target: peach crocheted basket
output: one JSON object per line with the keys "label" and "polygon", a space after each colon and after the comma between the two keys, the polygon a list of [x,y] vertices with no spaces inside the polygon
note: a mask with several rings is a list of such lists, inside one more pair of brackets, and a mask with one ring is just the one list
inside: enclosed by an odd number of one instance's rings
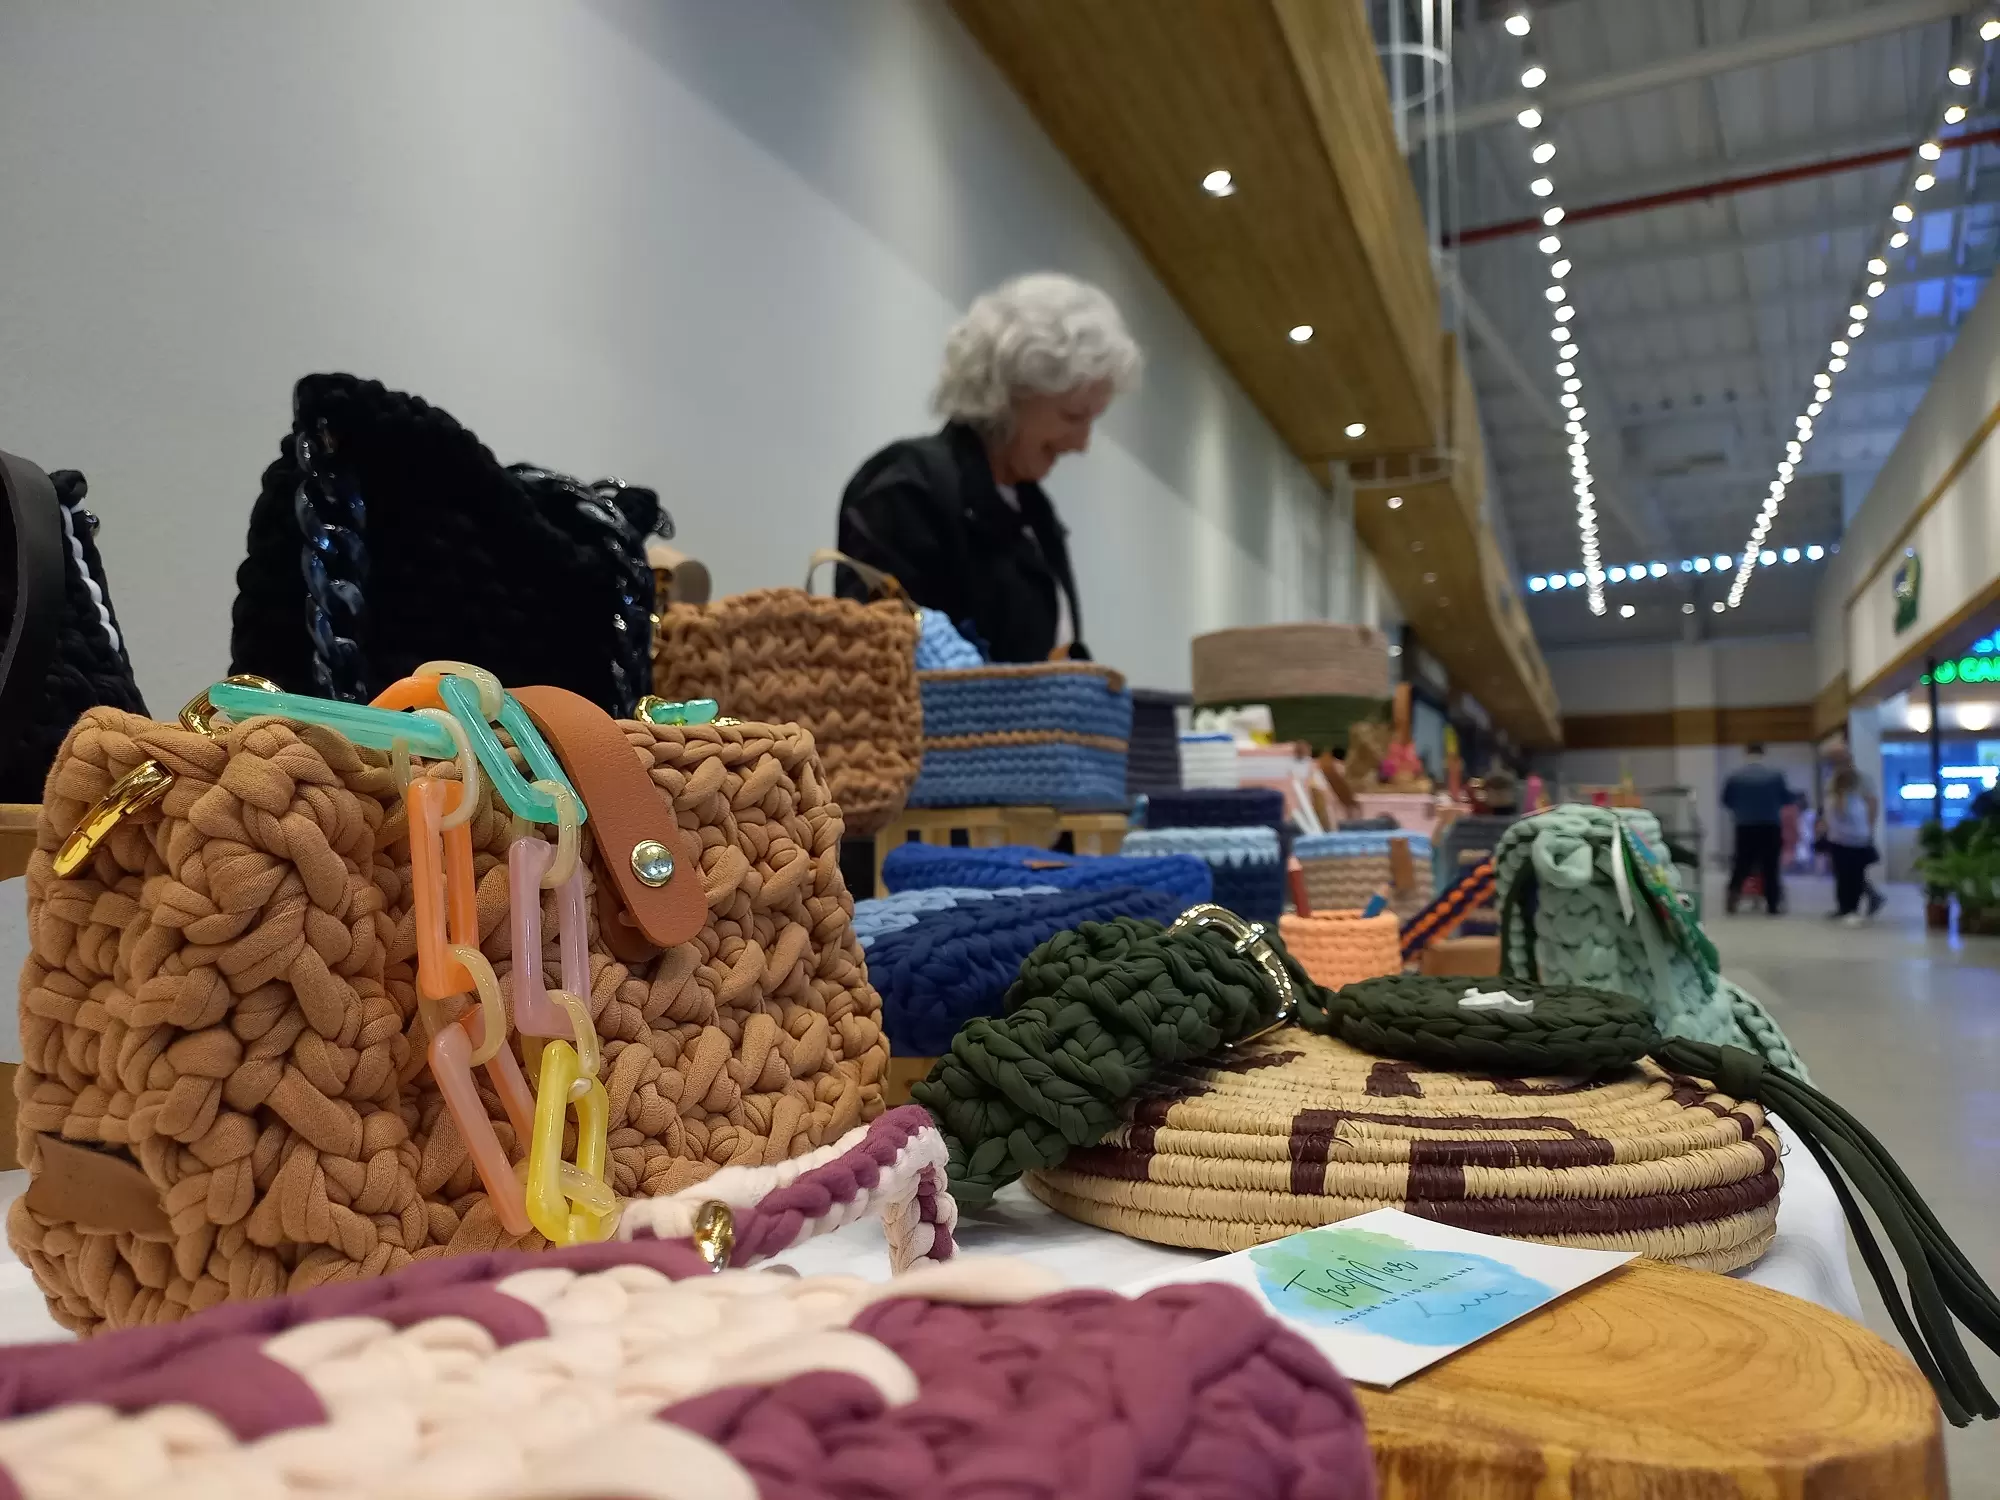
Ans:
{"label": "peach crocheted basket", "polygon": [[1333,989],[1365,979],[1401,973],[1402,963],[1399,919],[1390,910],[1371,917],[1353,910],[1316,913],[1310,916],[1287,914],[1281,918],[1280,933],[1288,949],[1316,983]]}

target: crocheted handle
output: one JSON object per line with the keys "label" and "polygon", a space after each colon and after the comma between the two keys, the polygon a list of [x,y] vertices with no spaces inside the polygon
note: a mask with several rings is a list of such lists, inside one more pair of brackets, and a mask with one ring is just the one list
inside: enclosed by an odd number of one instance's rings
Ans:
{"label": "crocheted handle", "polygon": [[674,1194],[627,1203],[617,1231],[618,1239],[695,1239],[699,1245],[713,1232],[713,1203],[729,1207],[729,1238],[710,1263],[715,1269],[752,1264],[873,1214],[881,1217],[895,1274],[922,1260],[943,1261],[953,1256],[957,1208],[946,1186],[947,1151],[942,1137],[922,1108],[903,1106],[811,1153],[771,1166],[726,1168],[696,1186]]}
{"label": "crocheted handle", "polygon": [[803,587],[807,593],[811,592],[813,576],[822,565],[832,563],[846,567],[855,573],[869,589],[873,598],[891,598],[910,604],[908,593],[894,575],[857,560],[839,550],[831,548],[820,548],[811,553]]}
{"label": "crocheted handle", "polygon": [[[977,1206],[1025,1172],[1059,1165],[1070,1149],[1100,1142],[1118,1123],[1118,1109],[1164,1067],[1213,1051],[1266,1028],[1278,1004],[1271,981],[1253,957],[1215,929],[1195,928],[1169,935],[1160,922],[1122,917],[1060,932],[1029,954],[1005,1000],[1005,1014],[969,1021],[912,1096],[939,1120],[949,1152],[949,1181],[959,1202]],[[1273,936],[1266,936],[1302,1001],[1322,993]]]}

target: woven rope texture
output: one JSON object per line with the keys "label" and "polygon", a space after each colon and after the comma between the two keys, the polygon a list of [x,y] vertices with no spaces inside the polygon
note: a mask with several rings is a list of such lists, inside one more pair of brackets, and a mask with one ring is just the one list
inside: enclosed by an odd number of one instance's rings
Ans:
{"label": "woven rope texture", "polygon": [[1780,1147],[1759,1106],[1733,1100],[1651,1063],[1596,1077],[1490,1078],[1393,1061],[1296,1027],[1243,1047],[1228,1062],[1167,1068],[1102,1145],[1071,1151],[1060,1167],[1030,1175],[1029,1190],[1069,1216],[1156,1242],[1231,1251],[1386,1206],[1484,1233],[1597,1249],[1621,1249],[1710,1270],[1730,1270],[1759,1258],[1775,1232]]}
{"label": "woven rope texture", "polygon": [[1201,858],[1210,867],[1213,901],[1249,919],[1268,923],[1277,921],[1285,903],[1285,873],[1277,830],[1267,827],[1176,828],[1153,827],[1128,833],[1121,850],[1130,857],[1182,854]]}
{"label": "woven rope texture", "polygon": [[309,1496],[353,1500],[393,1493],[423,1500],[616,1495],[652,1500],[967,1500],[1003,1492],[1014,1500],[1191,1500],[1226,1492],[1235,1500],[1370,1500],[1374,1471],[1355,1395],[1319,1354],[1234,1287],[1172,1286],[1132,1300],[1107,1292],[1048,1293],[1051,1278],[1018,1261],[932,1267],[886,1282],[734,1272],[710,1277],[687,1245],[643,1242],[588,1246],[535,1259],[497,1252],[412,1268],[392,1277],[211,1312],[172,1331],[138,1330],[85,1343],[7,1350],[16,1379],[0,1398],[0,1490],[58,1500],[152,1500],[181,1496]]}
{"label": "woven rope texture", "polygon": [[949,1050],[954,1033],[976,1016],[996,1016],[1024,961],[1035,948],[1059,932],[1082,923],[1130,917],[1170,921],[1183,908],[1177,896],[1134,886],[974,901],[926,916],[911,926],[876,939],[867,950],[868,972],[881,997],[883,1025],[894,1056],[935,1057]]}
{"label": "woven rope texture", "polygon": [[1370,627],[1321,622],[1301,622],[1227,629],[1194,637],[1192,644],[1193,697],[1199,705],[1241,703],[1331,695],[1381,700],[1391,692],[1386,638]]}
{"label": "woven rope texture", "polygon": [[[426,1068],[415,986],[405,827],[390,768],[330,732],[255,719],[216,740],[102,708],[77,723],[52,778],[28,878],[32,952],[22,975],[21,1159],[36,1170],[42,1131],[127,1154],[160,1191],[173,1231],[165,1241],[47,1221],[15,1201],[9,1236],[68,1327],[173,1319],[213,1303],[391,1271],[417,1257],[492,1248],[504,1238]],[[886,1052],[837,863],[840,825],[807,735],[760,724],[663,728],[626,721],[620,728],[698,844],[709,917],[701,934],[636,972],[606,957],[592,921],[591,1008],[604,1048],[612,1185],[625,1196],[674,1192],[726,1165],[766,1163],[828,1143],[881,1110]],[[157,817],[120,824],[76,878],[56,880],[49,856],[88,804],[148,755],[176,773]],[[509,968],[504,854],[514,830],[483,793],[473,827],[482,947],[503,979]],[[545,972],[557,970],[557,920],[545,911]],[[487,1099],[504,1146],[514,1143],[496,1099]]]}
{"label": "woven rope texture", "polygon": [[[626,711],[621,685],[614,670],[628,632],[620,622],[622,571],[602,541],[602,528],[583,526],[573,501],[530,484],[504,468],[471,431],[423,400],[347,374],[314,374],[300,379],[293,394],[298,423],[318,441],[323,427],[365,505],[366,682],[376,691],[432,659],[478,661],[505,681],[567,687],[614,713]],[[230,671],[262,674],[291,692],[314,693],[316,689],[295,495],[302,476],[289,433],[253,507],[232,615]],[[656,499],[637,531],[652,530],[659,513]]]}
{"label": "woven rope texture", "polygon": [[994,889],[967,887],[943,887],[923,888],[856,902],[853,922],[855,934],[865,953],[877,937],[913,926],[928,915],[952,910],[968,903],[1022,895],[1054,893],[1058,887],[1044,885]]}
{"label": "woven rope texture", "polygon": [[[1800,1078],[1808,1077],[1804,1064],[1762,1004],[1718,973],[1713,946],[1673,900],[1651,903],[1629,864],[1624,882],[1634,913],[1627,921],[1614,865],[1621,839],[1650,853],[1663,880],[1671,870],[1657,821],[1649,812],[1568,805],[1520,820],[1503,835],[1494,858],[1503,923],[1503,952],[1509,973],[1644,997],[1663,1034],[1752,1051]],[[1523,899],[1530,885],[1534,892],[1532,933]]]}
{"label": "woven rope texture", "polygon": [[1274,827],[1284,822],[1285,808],[1283,792],[1269,788],[1194,788],[1150,796],[1145,811],[1146,828],[1176,828]]}
{"label": "woven rope texture", "polygon": [[871,835],[902,808],[919,771],[923,725],[914,658],[919,624],[906,605],[886,600],[869,604],[814,596],[796,588],[756,590],[704,605],[672,605],[661,614],[653,691],[668,699],[714,698],[727,716],[773,723],[796,722],[811,731],[849,838]]}
{"label": "woven rope texture", "polygon": [[1100,890],[1124,885],[1166,891],[1181,900],[1183,908],[1212,899],[1211,873],[1204,861],[1180,855],[1149,857],[1066,855],[1026,846],[1008,846],[980,849],[910,843],[893,848],[884,860],[882,878],[892,893],[941,886],[1001,888],[1035,884],[1070,890]]}
{"label": "woven rope texture", "polygon": [[1335,989],[1365,979],[1399,973],[1403,965],[1398,917],[1386,910],[1368,918],[1358,910],[1316,912],[1308,917],[1289,913],[1280,919],[1280,931],[1289,950],[1317,984]]}
{"label": "woven rope texture", "polygon": [[1127,771],[1126,754],[1132,723],[1132,697],[1117,672],[1085,662],[983,666],[964,670],[920,672],[925,743],[922,773],[910,795],[911,806],[1094,804],[1123,802]]}

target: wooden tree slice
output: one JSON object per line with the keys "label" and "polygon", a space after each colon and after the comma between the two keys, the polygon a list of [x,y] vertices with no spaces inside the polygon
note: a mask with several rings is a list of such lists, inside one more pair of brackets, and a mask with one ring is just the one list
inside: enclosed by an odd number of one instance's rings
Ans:
{"label": "wooden tree slice", "polygon": [[1530,1316],[1389,1391],[1356,1387],[1367,1418],[1383,1500],[1807,1500],[1916,1500],[1947,1495],[1940,1415],[1927,1385],[1910,1359],[1859,1325],[1810,1303],[1728,1277],[1641,1261]]}

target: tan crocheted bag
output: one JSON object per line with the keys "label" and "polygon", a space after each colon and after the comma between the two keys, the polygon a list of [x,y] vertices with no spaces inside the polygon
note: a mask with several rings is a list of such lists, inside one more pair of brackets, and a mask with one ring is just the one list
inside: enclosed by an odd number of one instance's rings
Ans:
{"label": "tan crocheted bag", "polygon": [[654,660],[654,692],[671,700],[710,698],[727,705],[727,712],[777,723],[792,721],[812,730],[848,837],[872,836],[901,810],[920,769],[923,748],[921,703],[915,666],[918,620],[894,578],[825,549],[813,555],[812,567],[835,560],[857,571],[880,597],[868,604],[811,595],[808,589],[767,588],[700,605],[671,605],[661,614]]}
{"label": "tan crocheted bag", "polygon": [[[73,728],[52,771],[27,881],[32,954],[22,974],[19,1143],[34,1181],[9,1214],[8,1235],[65,1325],[80,1330],[174,1319],[227,1298],[268,1295],[393,1270],[415,1259],[519,1243],[505,1236],[427,1068],[415,989],[407,818],[387,759],[325,730],[267,718],[205,733],[100,707]],[[755,723],[671,728],[610,719],[596,713],[600,762],[632,783],[682,857],[667,898],[692,938],[655,950],[620,907],[635,849],[613,850],[621,810],[558,748],[590,811],[590,990],[609,1100],[610,1184],[622,1195],[670,1194],[727,1165],[772,1163],[825,1145],[880,1112],[887,1053],[837,860],[840,823],[807,732]],[[481,947],[504,980],[510,955],[505,851],[514,830],[485,787],[472,825]],[[162,799],[118,823],[69,879],[56,876],[53,856],[93,803],[149,757],[173,775]],[[553,892],[543,920],[545,971],[559,970]],[[479,1073],[488,1115],[511,1150],[513,1133]],[[645,776],[619,761],[620,737]]]}

